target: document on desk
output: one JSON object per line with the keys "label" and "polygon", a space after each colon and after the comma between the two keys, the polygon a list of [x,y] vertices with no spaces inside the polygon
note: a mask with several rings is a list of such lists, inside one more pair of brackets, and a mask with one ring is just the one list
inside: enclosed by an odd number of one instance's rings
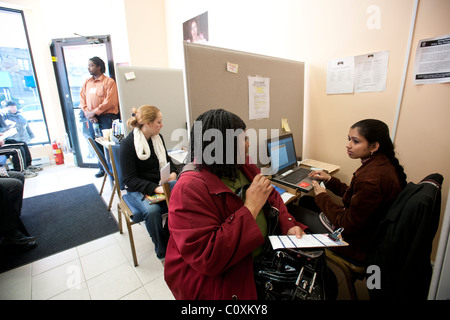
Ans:
{"label": "document on desk", "polygon": [[327,247],[346,246],[349,244],[342,240],[335,241],[328,237],[328,234],[306,234],[308,235],[303,235],[301,239],[299,239],[294,235],[289,235],[283,236],[279,235],[273,236],[268,236],[274,250],[281,249],[294,248],[312,248]]}

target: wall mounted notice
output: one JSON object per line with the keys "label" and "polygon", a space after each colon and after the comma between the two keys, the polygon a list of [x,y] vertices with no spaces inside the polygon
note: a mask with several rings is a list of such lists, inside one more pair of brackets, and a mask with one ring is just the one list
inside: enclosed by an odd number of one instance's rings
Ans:
{"label": "wall mounted notice", "polygon": [[380,52],[365,54],[361,55],[329,60],[327,70],[327,94],[342,94],[349,93],[385,91],[386,85],[389,50]]}
{"label": "wall mounted notice", "polygon": [[384,51],[356,56],[355,57],[355,92],[372,92],[385,91],[386,87],[387,72],[389,53],[389,51]]}
{"label": "wall mounted notice", "polygon": [[344,58],[328,60],[327,80],[327,85],[326,94],[336,94],[353,93],[354,85],[354,64],[355,60],[353,56]]}
{"label": "wall mounted notice", "polygon": [[267,118],[269,118],[270,108],[270,97],[269,93],[270,89],[270,79],[257,76],[254,77],[250,76],[248,77],[249,89],[249,120]]}
{"label": "wall mounted notice", "polygon": [[450,82],[450,35],[446,35],[444,36],[420,40],[417,47],[414,68],[414,78],[413,83],[418,84],[443,83]]}

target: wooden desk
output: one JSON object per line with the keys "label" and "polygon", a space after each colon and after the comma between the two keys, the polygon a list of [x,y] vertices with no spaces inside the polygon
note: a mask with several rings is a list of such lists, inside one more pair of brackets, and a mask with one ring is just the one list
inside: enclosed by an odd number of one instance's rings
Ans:
{"label": "wooden desk", "polygon": [[102,137],[98,137],[94,139],[96,140],[95,141],[100,144],[105,148],[108,149],[108,146],[111,145],[115,145],[115,142],[113,141],[111,141]]}

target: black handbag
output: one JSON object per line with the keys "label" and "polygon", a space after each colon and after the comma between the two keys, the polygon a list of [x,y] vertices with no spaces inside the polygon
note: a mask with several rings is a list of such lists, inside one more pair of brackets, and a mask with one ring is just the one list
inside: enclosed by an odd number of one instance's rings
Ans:
{"label": "black handbag", "polygon": [[324,250],[307,251],[301,250],[285,249],[287,250],[272,250],[267,252],[254,261],[254,276],[257,289],[258,299],[267,300],[334,300],[337,295],[337,281],[332,271],[327,267],[326,263]]}
{"label": "black handbag", "polygon": [[[337,293],[337,280],[333,272],[328,268],[324,250],[300,250],[296,249],[273,250],[268,238],[266,241],[263,253],[255,259],[253,265],[255,282],[257,291],[258,299],[263,300],[332,300],[336,299]],[[268,225],[268,234],[271,235],[279,234],[278,225],[279,210],[266,202],[263,209]],[[243,200],[245,196],[245,192],[250,185],[248,184],[237,189],[235,193]]]}

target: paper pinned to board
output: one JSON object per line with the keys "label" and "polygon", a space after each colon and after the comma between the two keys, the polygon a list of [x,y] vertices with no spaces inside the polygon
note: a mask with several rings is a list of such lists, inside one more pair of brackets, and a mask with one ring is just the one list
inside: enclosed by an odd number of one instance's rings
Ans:
{"label": "paper pinned to board", "polygon": [[281,121],[282,122],[281,125],[283,129],[287,132],[291,132],[288,122],[287,118],[282,118]]}
{"label": "paper pinned to board", "polygon": [[270,79],[266,77],[258,76],[248,76],[249,102],[249,120],[261,119],[265,118],[269,118],[270,110]]}
{"label": "paper pinned to board", "polygon": [[238,64],[233,63],[229,62],[227,62],[227,71],[232,73],[236,73],[237,75],[238,71],[238,66],[239,68]]}
{"label": "paper pinned to board", "polygon": [[128,72],[124,74],[126,79],[127,80],[131,80],[136,78],[135,74],[132,70],[131,72]]}

